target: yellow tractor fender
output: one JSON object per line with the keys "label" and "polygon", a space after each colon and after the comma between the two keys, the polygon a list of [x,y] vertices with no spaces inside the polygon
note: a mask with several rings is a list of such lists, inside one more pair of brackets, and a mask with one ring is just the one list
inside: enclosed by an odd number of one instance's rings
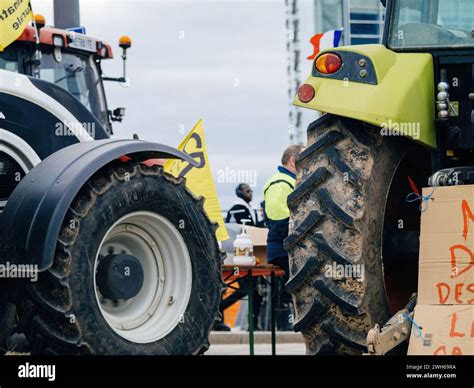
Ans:
{"label": "yellow tractor fender", "polygon": [[315,63],[321,55],[329,52],[338,54],[342,59],[342,66],[335,74],[327,75],[319,73],[313,65],[311,74],[305,83],[312,86],[315,92],[311,101],[304,103],[296,96],[294,105],[362,121],[379,127],[382,135],[404,135],[430,148],[436,148],[435,111],[435,88],[433,58],[429,53],[396,53],[381,45],[361,45],[359,46],[341,47],[323,51],[315,58]]}

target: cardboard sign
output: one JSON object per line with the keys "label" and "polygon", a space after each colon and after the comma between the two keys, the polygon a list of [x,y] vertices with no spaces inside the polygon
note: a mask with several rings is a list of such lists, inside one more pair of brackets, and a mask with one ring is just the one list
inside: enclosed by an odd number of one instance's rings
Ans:
{"label": "cardboard sign", "polygon": [[423,196],[431,196],[427,208],[421,215],[418,298],[410,340],[408,354],[415,355],[474,355],[474,186],[452,186],[454,187],[423,188]]}
{"label": "cardboard sign", "polygon": [[254,246],[261,246],[266,247],[267,244],[268,230],[267,228],[259,228],[251,226],[247,226],[246,228],[247,234],[249,234]]}
{"label": "cardboard sign", "polygon": [[[474,186],[436,187],[426,210],[421,216],[418,304],[439,304],[443,305],[458,304],[474,304]],[[433,191],[432,187],[423,190],[423,195],[428,195]]]}
{"label": "cardboard sign", "polygon": [[474,355],[474,306],[446,305],[417,305],[415,309],[415,322],[422,327],[420,332],[415,326],[412,330],[409,344],[408,355]]}
{"label": "cardboard sign", "polygon": [[254,247],[254,256],[260,259],[260,264],[267,264],[267,253],[266,249],[267,243],[268,229],[264,228],[259,228],[250,226],[246,228],[247,232],[252,240]]}

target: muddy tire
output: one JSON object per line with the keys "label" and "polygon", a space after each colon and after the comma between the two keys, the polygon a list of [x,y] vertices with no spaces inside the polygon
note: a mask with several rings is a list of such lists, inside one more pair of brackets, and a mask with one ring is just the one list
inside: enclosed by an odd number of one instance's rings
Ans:
{"label": "muddy tire", "polygon": [[[221,257],[215,235],[216,226],[210,222],[203,208],[203,199],[194,197],[185,187],[185,181],[164,173],[161,167],[147,167],[133,162],[125,163],[118,162],[104,168],[88,181],[70,206],[59,235],[53,266],[39,275],[38,282],[27,286],[26,291],[18,303],[20,330],[26,334],[35,354],[191,355],[203,353],[209,346],[208,337],[217,316],[222,288],[221,273]],[[134,296],[114,299],[102,284],[103,261],[110,255],[114,257],[124,254],[136,257],[142,266],[143,286]]]}
{"label": "muddy tire", "polygon": [[16,331],[17,321],[16,309],[15,304],[11,301],[5,298],[0,298],[0,355],[4,355],[7,351],[12,350],[8,344],[8,341],[15,332]]}
{"label": "muddy tire", "polygon": [[[383,324],[391,317],[385,289],[382,253],[385,209],[392,181],[406,150],[407,140],[382,137],[377,130],[359,122],[330,115],[324,115],[308,127],[308,146],[297,159],[297,187],[287,200],[291,211],[290,234],[285,243],[290,256],[290,268],[292,273],[286,287],[293,295],[296,312],[294,329],[304,335],[308,354],[359,354],[366,351],[366,334],[376,323]],[[363,265],[364,279],[334,277],[327,269],[334,264],[351,265],[358,264]]]}

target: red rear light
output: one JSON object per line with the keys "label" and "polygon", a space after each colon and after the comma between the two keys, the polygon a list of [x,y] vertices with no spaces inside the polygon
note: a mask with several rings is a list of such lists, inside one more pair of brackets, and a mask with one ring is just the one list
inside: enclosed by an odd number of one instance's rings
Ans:
{"label": "red rear light", "polygon": [[315,90],[314,89],[311,85],[307,84],[302,84],[298,90],[298,97],[301,102],[306,103],[310,101],[314,98],[315,94]]}
{"label": "red rear light", "polygon": [[317,58],[315,65],[317,71],[323,74],[333,74],[337,72],[341,68],[342,64],[342,60],[340,56],[336,54],[332,53],[324,54]]}

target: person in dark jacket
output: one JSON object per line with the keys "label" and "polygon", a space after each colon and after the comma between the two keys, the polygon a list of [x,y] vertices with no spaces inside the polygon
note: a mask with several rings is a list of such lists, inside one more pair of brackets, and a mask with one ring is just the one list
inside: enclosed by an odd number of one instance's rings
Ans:
{"label": "person in dark jacket", "polygon": [[288,281],[289,275],[289,259],[283,243],[289,232],[289,222],[290,212],[287,203],[287,198],[294,190],[296,178],[296,159],[298,155],[306,147],[298,145],[292,145],[285,150],[282,157],[281,163],[276,174],[268,180],[264,187],[264,196],[266,223],[269,230],[267,241],[267,255],[269,263],[275,265],[284,269],[286,274],[280,283],[277,304],[277,325],[279,330],[291,330],[292,326],[290,318],[291,310],[291,295],[286,292],[283,285]]}
{"label": "person in dark jacket", "polygon": [[263,226],[263,222],[259,220],[258,211],[252,207],[251,202],[253,198],[253,191],[249,185],[245,183],[240,183],[236,188],[235,192],[237,197],[238,197],[236,201],[234,201],[233,205],[227,214],[225,222],[228,223],[237,223],[242,224],[242,220],[250,220],[246,225],[252,226],[256,226],[258,227]]}

